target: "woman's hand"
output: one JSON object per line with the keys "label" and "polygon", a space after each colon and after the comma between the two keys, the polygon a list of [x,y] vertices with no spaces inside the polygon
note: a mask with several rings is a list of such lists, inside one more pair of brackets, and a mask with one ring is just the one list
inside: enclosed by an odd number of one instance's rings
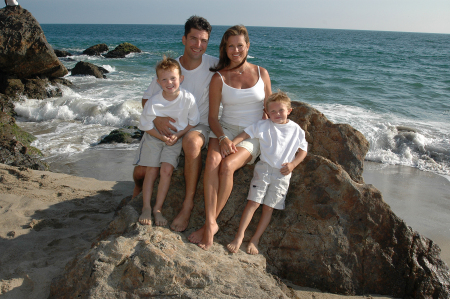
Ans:
{"label": "woman's hand", "polygon": [[237,149],[234,143],[227,137],[226,137],[219,142],[220,148],[220,152],[222,156],[222,158],[224,158],[229,155],[237,152]]}

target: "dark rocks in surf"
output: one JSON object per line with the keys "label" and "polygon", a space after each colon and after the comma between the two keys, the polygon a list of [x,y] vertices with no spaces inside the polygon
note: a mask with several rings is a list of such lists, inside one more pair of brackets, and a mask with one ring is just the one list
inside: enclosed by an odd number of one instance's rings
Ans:
{"label": "dark rocks in surf", "polygon": [[102,138],[99,144],[112,143],[139,143],[142,138],[142,136],[144,132],[133,126],[133,127],[122,128],[111,131],[109,134]]}
{"label": "dark rocks in surf", "polygon": [[129,43],[126,42],[119,45],[113,50],[104,55],[107,58],[125,58],[125,56],[131,53],[139,53],[142,51],[137,47]]}
{"label": "dark rocks in surf", "polygon": [[91,56],[99,56],[103,53],[109,51],[109,49],[107,45],[103,43],[104,44],[98,44],[90,47],[83,51],[83,54]]}
{"label": "dark rocks in surf", "polygon": [[97,78],[106,78],[105,74],[110,72],[105,69],[105,68],[97,66],[91,63],[87,62],[79,61],[71,71],[72,76],[73,75],[89,75],[94,76]]}
{"label": "dark rocks in surf", "polygon": [[60,58],[71,56],[73,55],[71,53],[67,51],[54,49],[55,55]]}

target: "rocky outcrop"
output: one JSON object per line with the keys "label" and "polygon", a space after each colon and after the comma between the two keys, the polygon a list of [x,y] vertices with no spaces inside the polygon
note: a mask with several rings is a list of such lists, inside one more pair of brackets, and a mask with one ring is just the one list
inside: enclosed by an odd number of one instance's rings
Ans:
{"label": "rocky outcrop", "polygon": [[[260,240],[260,256],[252,257],[241,251],[235,255],[229,254],[224,246],[234,238],[243,211],[254,166],[247,165],[235,173],[233,192],[218,219],[220,228],[210,251],[205,252],[188,242],[186,236],[203,225],[204,217],[203,176],[200,179],[187,233],[176,233],[164,228],[142,226],[137,221],[142,205],[142,197],[138,196],[133,200],[125,199],[116,217],[89,250],[81,254],[67,265],[65,274],[54,281],[51,292],[53,298],[75,295],[90,298],[101,298],[102,292],[112,298],[120,298],[126,295],[135,297],[170,296],[185,298],[228,298],[232,296],[248,298],[276,298],[293,297],[279,279],[287,279],[300,286],[316,288],[324,291],[349,295],[376,294],[388,295],[399,298],[450,298],[449,268],[440,258],[438,245],[415,232],[393,213],[374,186],[355,181],[348,172],[357,174],[363,162],[356,159],[368,149],[360,148],[350,155],[356,160],[344,167],[332,161],[335,156],[324,157],[317,154],[333,148],[344,156],[351,146],[338,145],[339,136],[344,136],[356,146],[364,147],[367,143],[362,135],[350,127],[330,123],[320,112],[305,104],[295,104],[293,117],[304,127],[311,142],[308,156],[293,172],[284,211],[274,211],[271,223]],[[170,222],[179,212],[184,196],[183,158],[180,167],[174,171],[169,192],[164,205],[164,214]],[[246,233],[243,248],[255,231],[261,212],[257,211]],[[264,256],[265,263],[253,259]],[[274,274],[275,280],[269,279]]]}
{"label": "rocky outcrop", "polygon": [[71,53],[67,51],[54,49],[54,52],[57,57],[65,57],[72,56],[72,54]]}
{"label": "rocky outcrop", "polygon": [[142,137],[144,132],[140,130],[136,127],[128,127],[126,128],[122,128],[111,131],[108,135],[104,136],[99,143],[100,144],[111,143],[139,143]]}
{"label": "rocky outcrop", "polygon": [[89,75],[94,76],[97,78],[106,78],[106,75],[103,75],[110,72],[105,69],[105,68],[97,66],[91,63],[87,62],[79,61],[71,71],[72,76],[73,75]]}
{"label": "rocky outcrop", "polygon": [[107,45],[103,43],[104,44],[99,44],[92,46],[87,49],[83,51],[83,54],[91,56],[99,56],[103,53],[109,51],[109,49]]}
{"label": "rocky outcrop", "polygon": [[110,51],[106,54],[105,55],[106,58],[125,58],[125,56],[131,53],[140,53],[141,51],[140,49],[133,45],[129,43],[125,42],[117,46],[114,50]]}
{"label": "rocky outcrop", "polygon": [[56,56],[52,48],[48,43],[42,30],[39,24],[31,14],[26,10],[19,6],[8,6],[0,10],[0,68],[5,75],[13,75],[19,79],[37,76],[53,78],[61,77],[69,73],[65,67]]}

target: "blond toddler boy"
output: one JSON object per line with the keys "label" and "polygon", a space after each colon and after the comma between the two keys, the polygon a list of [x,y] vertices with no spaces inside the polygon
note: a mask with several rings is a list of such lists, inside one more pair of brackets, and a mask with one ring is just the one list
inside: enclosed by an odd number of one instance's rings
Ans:
{"label": "blond toddler boy", "polygon": [[233,241],[226,246],[230,252],[235,253],[239,250],[243,240],[245,231],[259,205],[263,204],[261,217],[256,230],[247,247],[247,254],[258,254],[258,248],[259,240],[269,223],[274,209],[284,209],[286,196],[292,171],[306,157],[308,144],[306,140],[304,131],[294,122],[287,119],[292,110],[289,97],[283,92],[278,92],[271,95],[266,102],[266,109],[269,119],[259,121],[247,128],[233,140],[234,145],[248,138],[258,138],[260,142],[260,161],[256,164],[249,191],[247,204],[242,215],[238,231]]}

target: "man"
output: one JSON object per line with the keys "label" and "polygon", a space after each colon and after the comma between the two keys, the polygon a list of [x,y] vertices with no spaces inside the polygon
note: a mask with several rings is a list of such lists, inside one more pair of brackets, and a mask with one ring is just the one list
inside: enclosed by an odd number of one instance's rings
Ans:
{"label": "man", "polygon": [[[181,41],[185,47],[183,55],[176,59],[181,66],[184,77],[182,87],[190,92],[194,95],[200,114],[200,123],[183,137],[182,143],[185,159],[184,171],[186,187],[185,199],[181,210],[170,226],[173,231],[183,231],[188,227],[191,212],[194,205],[194,197],[196,190],[202,167],[201,154],[201,149],[206,146],[209,138],[208,114],[209,110],[209,84],[213,73],[208,70],[217,64],[218,59],[205,54],[212,28],[206,19],[196,16],[192,16],[185,22],[185,31]],[[155,128],[162,134],[168,136],[172,134],[171,130],[176,131],[175,127],[170,123],[175,121],[169,117],[157,117],[154,121]],[[133,174],[133,178],[135,182],[133,197],[137,196],[142,190],[142,185],[145,175],[145,167],[139,166],[135,166]],[[154,78],[148,89],[145,92],[141,102],[143,106],[152,95],[161,90],[161,88]]]}

